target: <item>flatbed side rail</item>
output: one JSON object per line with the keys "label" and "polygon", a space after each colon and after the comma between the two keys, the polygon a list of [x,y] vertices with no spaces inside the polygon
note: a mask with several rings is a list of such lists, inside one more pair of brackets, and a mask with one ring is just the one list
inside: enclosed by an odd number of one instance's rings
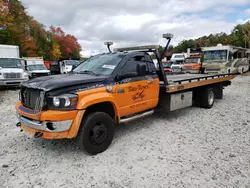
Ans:
{"label": "flatbed side rail", "polygon": [[223,82],[229,81],[236,77],[237,74],[220,74],[216,75],[212,75],[201,77],[185,79],[177,80],[171,82],[170,85],[166,86],[166,93],[171,93],[175,92],[189,89],[202,86],[218,83]]}
{"label": "flatbed side rail", "polygon": [[175,83],[182,84],[184,82],[188,82],[190,83],[195,80],[198,81],[202,80],[206,79],[205,80],[218,78],[225,77],[233,75],[238,75],[236,74],[229,73],[227,74],[228,73],[224,74],[210,75],[208,75],[200,77],[187,78],[187,79],[176,80],[172,81]]}

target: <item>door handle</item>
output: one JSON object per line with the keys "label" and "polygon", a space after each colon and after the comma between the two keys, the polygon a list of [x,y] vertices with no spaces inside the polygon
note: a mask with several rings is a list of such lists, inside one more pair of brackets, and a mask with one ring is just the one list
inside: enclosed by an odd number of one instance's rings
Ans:
{"label": "door handle", "polygon": [[147,82],[148,84],[152,84],[154,82],[153,78],[152,80],[148,80]]}

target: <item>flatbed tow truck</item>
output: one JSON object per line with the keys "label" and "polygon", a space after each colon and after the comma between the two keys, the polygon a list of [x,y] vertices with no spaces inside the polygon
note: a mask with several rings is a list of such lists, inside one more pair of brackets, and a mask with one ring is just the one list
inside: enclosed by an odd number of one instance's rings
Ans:
{"label": "flatbed tow truck", "polygon": [[[115,131],[115,125],[119,123],[123,123],[152,114],[159,109],[166,110],[167,112],[191,106],[196,106],[204,108],[212,108],[215,99],[221,99],[223,95],[223,88],[231,84],[231,80],[237,75],[233,74],[187,74],[166,76],[161,62],[171,40],[172,34],[165,34],[162,36],[168,40],[163,53],[159,54],[157,45],[123,48],[117,48],[114,52],[110,52],[97,55],[90,58],[76,68],[71,74],[63,75],[54,75],[33,79],[23,83],[21,87],[19,99],[16,105],[16,110],[19,122],[17,124],[20,129],[32,134],[35,138],[54,139],[76,139],[81,149],[85,150],[90,154],[97,154],[106,150],[112,142]],[[158,68],[156,68],[149,53],[155,53],[158,61]]]}

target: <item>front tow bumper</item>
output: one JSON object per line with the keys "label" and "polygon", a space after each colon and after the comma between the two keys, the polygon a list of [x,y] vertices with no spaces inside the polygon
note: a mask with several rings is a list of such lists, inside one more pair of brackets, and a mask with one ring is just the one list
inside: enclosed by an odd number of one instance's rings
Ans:
{"label": "front tow bumper", "polygon": [[61,121],[43,121],[31,120],[25,117],[18,115],[19,123],[20,121],[21,125],[24,125],[30,128],[35,129],[39,131],[56,132],[61,132],[68,131],[70,129],[73,122],[73,120]]}

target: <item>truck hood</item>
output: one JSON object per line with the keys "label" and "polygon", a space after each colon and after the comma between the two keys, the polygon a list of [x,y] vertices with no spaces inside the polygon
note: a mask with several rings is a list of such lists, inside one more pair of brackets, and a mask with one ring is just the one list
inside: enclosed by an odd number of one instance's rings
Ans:
{"label": "truck hood", "polygon": [[54,75],[36,78],[22,83],[23,86],[30,88],[41,89],[45,91],[49,91],[58,89],[80,85],[88,84],[88,85],[92,83],[95,84],[95,83],[104,81],[107,77],[105,76],[98,76],[87,74],[65,74],[63,75]]}
{"label": "truck hood", "polygon": [[21,68],[1,68],[0,71],[2,73],[22,73],[25,71]]}

